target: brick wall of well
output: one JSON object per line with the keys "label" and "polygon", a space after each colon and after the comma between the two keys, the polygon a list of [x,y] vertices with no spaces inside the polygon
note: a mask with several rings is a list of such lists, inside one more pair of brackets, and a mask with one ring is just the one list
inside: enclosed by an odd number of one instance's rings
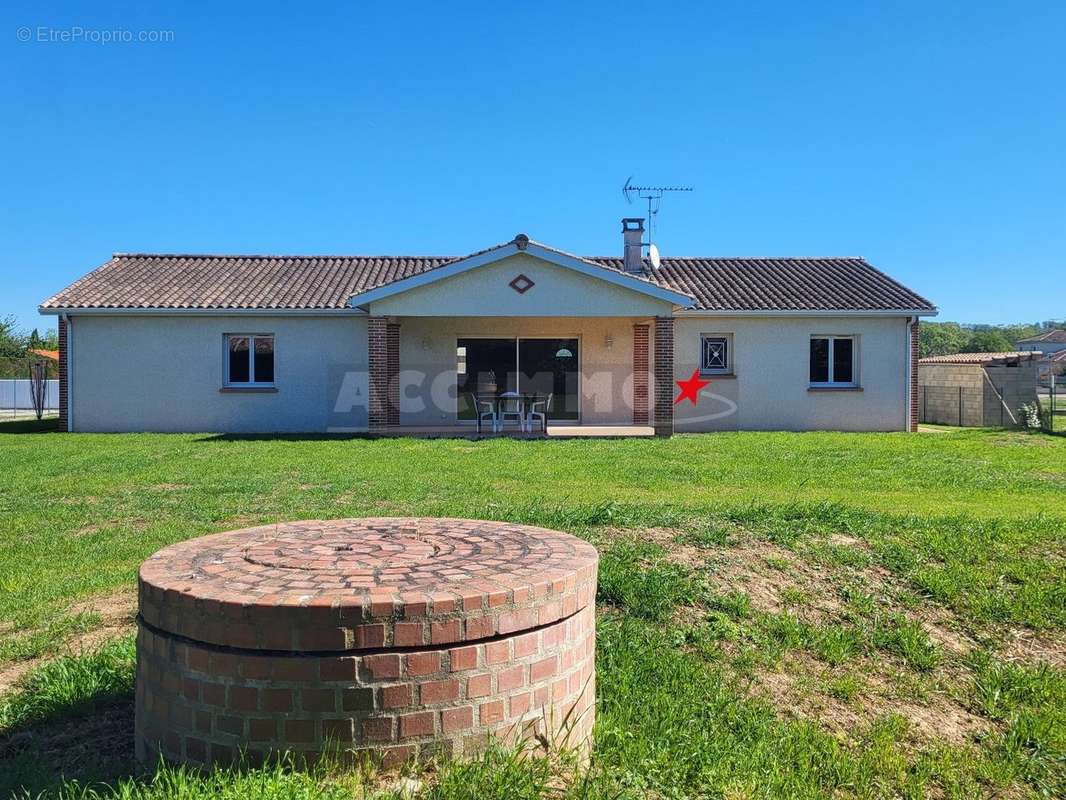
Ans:
{"label": "brick wall of well", "polygon": [[466,756],[482,751],[492,737],[509,742],[541,731],[560,744],[586,748],[594,718],[595,609],[591,604],[574,615],[544,627],[477,643],[350,655],[267,654],[199,644],[140,625],[137,691],[136,745],[141,763],[151,763],[159,754],[170,761],[198,764],[227,763],[236,758],[243,742],[247,760],[257,764],[272,753],[288,750],[311,762],[328,749],[393,765],[416,756]]}

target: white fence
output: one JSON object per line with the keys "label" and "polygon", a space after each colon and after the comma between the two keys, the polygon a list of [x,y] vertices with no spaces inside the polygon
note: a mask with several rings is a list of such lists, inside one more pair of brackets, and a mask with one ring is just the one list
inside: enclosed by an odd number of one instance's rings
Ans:
{"label": "white fence", "polygon": [[[0,411],[11,410],[33,410],[33,404],[31,392],[31,381],[27,379],[0,379]],[[59,391],[57,379],[46,380],[44,403],[44,409],[49,410],[58,410]]]}

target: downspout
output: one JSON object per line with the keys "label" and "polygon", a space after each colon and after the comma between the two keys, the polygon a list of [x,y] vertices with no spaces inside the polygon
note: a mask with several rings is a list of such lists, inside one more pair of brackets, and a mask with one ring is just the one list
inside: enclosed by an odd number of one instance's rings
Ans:
{"label": "downspout", "polygon": [[72,372],[73,364],[72,354],[73,350],[73,327],[72,320],[67,313],[60,314],[60,324],[66,325],[66,350],[65,354],[66,390],[67,432],[73,432],[73,411],[72,392],[73,376]]}
{"label": "downspout", "polygon": [[905,327],[906,337],[905,347],[906,359],[905,399],[904,408],[904,431],[911,432],[913,392],[913,387],[915,368],[913,361],[914,355],[912,346],[914,326],[918,318],[914,316],[909,316]]}

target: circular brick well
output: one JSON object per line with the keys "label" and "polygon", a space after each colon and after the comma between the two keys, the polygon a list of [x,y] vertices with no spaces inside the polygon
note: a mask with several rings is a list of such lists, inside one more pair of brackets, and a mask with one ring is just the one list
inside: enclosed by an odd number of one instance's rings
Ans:
{"label": "circular brick well", "polygon": [[293,522],[212,535],[169,546],[146,560],[140,569],[136,734],[137,758],[199,764],[234,761],[242,753],[253,763],[273,752],[292,751],[311,760],[327,749],[366,755],[393,764],[415,756],[465,756],[479,752],[491,738],[509,741],[539,733],[572,747],[586,747],[594,718],[595,595],[598,554],[589,543],[556,531],[506,523],[450,519],[383,518]]}

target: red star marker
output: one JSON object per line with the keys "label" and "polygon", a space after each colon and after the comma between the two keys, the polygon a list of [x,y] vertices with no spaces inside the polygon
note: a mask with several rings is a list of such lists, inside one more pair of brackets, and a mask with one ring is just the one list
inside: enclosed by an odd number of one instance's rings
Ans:
{"label": "red star marker", "polygon": [[674,405],[679,404],[682,400],[686,399],[690,400],[693,405],[697,405],[700,390],[704,387],[710,384],[710,380],[700,379],[698,367],[687,380],[681,380],[675,381],[680,389],[680,392],[674,401]]}

